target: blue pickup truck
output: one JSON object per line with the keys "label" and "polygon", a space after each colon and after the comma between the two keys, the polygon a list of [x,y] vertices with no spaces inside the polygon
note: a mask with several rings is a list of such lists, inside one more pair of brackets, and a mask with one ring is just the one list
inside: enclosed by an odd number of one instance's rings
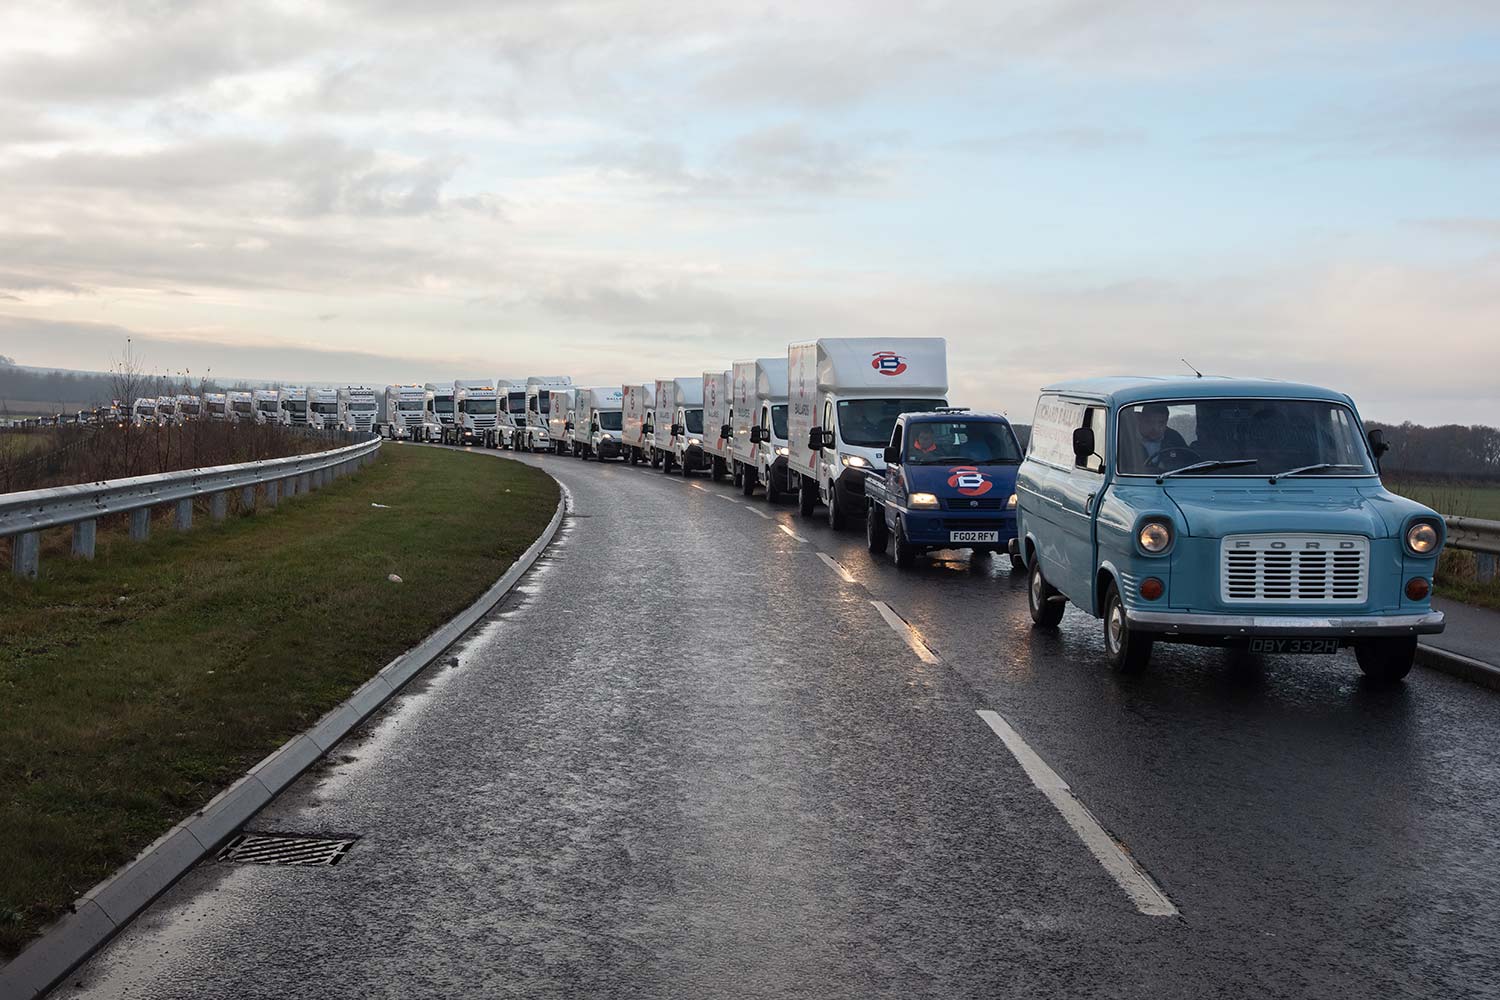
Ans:
{"label": "blue pickup truck", "polygon": [[[934,411],[899,415],[884,455],[885,473],[867,477],[867,542],[871,552],[882,553],[889,543],[896,566],[911,567],[919,553],[927,550],[968,548],[977,553],[1005,552],[1016,533],[1014,481],[1024,454],[1007,419],[999,414],[973,413],[961,408],[944,407]],[[1013,567],[1025,568],[1018,557],[1012,557]]]}

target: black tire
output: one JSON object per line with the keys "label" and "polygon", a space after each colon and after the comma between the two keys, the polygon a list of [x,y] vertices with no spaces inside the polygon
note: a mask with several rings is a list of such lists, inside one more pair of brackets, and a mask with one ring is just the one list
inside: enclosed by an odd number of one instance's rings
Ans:
{"label": "black tire", "polygon": [[756,471],[747,465],[741,465],[741,479],[739,484],[742,495],[749,497],[753,496],[757,478]]}
{"label": "black tire", "polygon": [[661,469],[664,475],[670,475],[673,471],[673,456],[669,453],[661,453]]}
{"label": "black tire", "polygon": [[1104,633],[1106,657],[1112,669],[1121,674],[1135,674],[1143,671],[1149,662],[1155,636],[1129,627],[1117,586],[1112,581],[1106,592],[1104,603]]}
{"label": "black tire", "polygon": [[776,504],[781,502],[785,498],[786,492],[777,487],[774,469],[770,469],[767,473],[764,485],[766,501],[770,504]]}
{"label": "black tire", "polygon": [[1355,642],[1355,655],[1361,671],[1373,682],[1381,684],[1393,684],[1405,678],[1413,665],[1417,644],[1416,636],[1399,638],[1367,640]]}
{"label": "black tire", "polygon": [[846,527],[848,519],[841,503],[838,498],[837,485],[831,487],[828,501],[826,508],[828,525],[833,530],[837,531],[842,530]]}
{"label": "black tire", "polygon": [[866,537],[868,550],[873,553],[884,553],[887,547],[889,539],[889,532],[883,507],[875,504],[870,504],[866,512]]}
{"label": "black tire", "polygon": [[1034,624],[1039,627],[1048,628],[1055,628],[1063,617],[1064,605],[1063,601],[1053,601],[1048,599],[1057,595],[1057,591],[1045,580],[1041,570],[1039,560],[1034,559],[1029,569],[1028,580],[1028,605]]}
{"label": "black tire", "polygon": [[898,518],[892,538],[892,544],[891,549],[893,562],[899,569],[908,569],[914,565],[919,551],[909,540],[905,532],[903,523]]}
{"label": "black tire", "polygon": [[716,457],[712,459],[712,465],[710,477],[715,482],[719,481],[725,476],[725,466],[722,459]]}
{"label": "black tire", "polygon": [[742,488],[744,475],[744,467],[740,462],[734,461],[732,467],[732,483],[735,488]]}
{"label": "black tire", "polygon": [[650,453],[650,464],[652,468],[659,468],[662,463],[662,454],[653,447]]}
{"label": "black tire", "polygon": [[800,487],[798,492],[799,512],[803,517],[813,517],[818,500],[817,486],[815,480],[804,476],[800,480]]}

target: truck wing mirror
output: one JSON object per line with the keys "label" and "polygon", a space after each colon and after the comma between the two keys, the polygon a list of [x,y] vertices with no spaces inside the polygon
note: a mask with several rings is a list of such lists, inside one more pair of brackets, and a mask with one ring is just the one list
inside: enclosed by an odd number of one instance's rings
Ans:
{"label": "truck wing mirror", "polygon": [[814,427],[810,429],[808,439],[808,448],[815,450],[821,450],[823,446],[823,433],[821,427]]}
{"label": "truck wing mirror", "polygon": [[719,435],[721,439],[727,439],[731,438],[731,429],[730,424],[726,423],[721,426],[720,435]]}
{"label": "truck wing mirror", "polygon": [[651,423],[647,422],[643,422],[642,427],[642,434],[649,434],[653,432],[653,427]]}
{"label": "truck wing mirror", "polygon": [[1092,428],[1081,427],[1074,429],[1072,439],[1075,462],[1081,465],[1095,454],[1095,440]]}
{"label": "truck wing mirror", "polygon": [[671,436],[679,436],[683,434],[685,430],[684,426],[681,424],[672,424],[670,430]]}
{"label": "truck wing mirror", "polygon": [[575,426],[573,421],[565,421],[565,430],[573,430]]}
{"label": "truck wing mirror", "polygon": [[821,448],[833,448],[836,444],[834,431],[830,430],[823,430]]}
{"label": "truck wing mirror", "polygon": [[759,443],[761,440],[761,428],[758,426],[752,426],[749,431],[749,439],[751,443]]}
{"label": "truck wing mirror", "polygon": [[898,449],[894,446],[886,445],[883,451],[883,459],[887,465],[899,464],[900,458]]}

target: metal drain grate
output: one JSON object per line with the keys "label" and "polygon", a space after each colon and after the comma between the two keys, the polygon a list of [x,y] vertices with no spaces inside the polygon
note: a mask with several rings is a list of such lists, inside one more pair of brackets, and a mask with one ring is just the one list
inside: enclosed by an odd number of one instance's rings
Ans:
{"label": "metal drain grate", "polygon": [[218,854],[218,860],[244,863],[311,866],[329,866],[338,864],[354,843],[354,839],[336,839],[278,834],[258,834],[246,833],[236,837]]}

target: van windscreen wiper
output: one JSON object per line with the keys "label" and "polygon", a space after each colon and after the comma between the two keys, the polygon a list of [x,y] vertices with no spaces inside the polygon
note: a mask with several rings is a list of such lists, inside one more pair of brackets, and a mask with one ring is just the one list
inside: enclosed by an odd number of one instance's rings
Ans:
{"label": "van windscreen wiper", "polygon": [[1163,483],[1167,477],[1181,474],[1212,469],[1236,467],[1258,463],[1258,459],[1237,459],[1235,460],[1214,460],[1204,461],[1161,473],[1156,479],[1157,484]]}
{"label": "van windscreen wiper", "polygon": [[1363,466],[1351,464],[1319,463],[1296,468],[1272,475],[1268,481],[1274,485],[1279,479],[1293,476],[1304,473],[1328,470],[1363,470]]}

